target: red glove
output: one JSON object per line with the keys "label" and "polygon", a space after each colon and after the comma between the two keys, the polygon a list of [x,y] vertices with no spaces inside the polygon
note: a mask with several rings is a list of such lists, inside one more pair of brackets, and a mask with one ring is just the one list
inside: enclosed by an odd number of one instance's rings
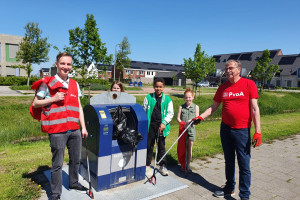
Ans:
{"label": "red glove", "polygon": [[203,118],[200,116],[193,118],[194,124],[195,125],[199,124],[202,120],[203,122]]}
{"label": "red glove", "polygon": [[252,142],[254,148],[260,145],[261,143],[261,134],[256,132],[255,133],[253,137]]}

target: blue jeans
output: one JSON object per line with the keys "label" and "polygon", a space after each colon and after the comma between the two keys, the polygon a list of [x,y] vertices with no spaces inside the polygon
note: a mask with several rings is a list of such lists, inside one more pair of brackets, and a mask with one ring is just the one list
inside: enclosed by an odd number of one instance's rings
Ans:
{"label": "blue jeans", "polygon": [[50,145],[52,154],[51,182],[51,194],[54,196],[60,196],[62,192],[62,169],[64,158],[65,147],[67,146],[68,150],[69,158],[69,186],[72,186],[78,182],[78,172],[80,163],[81,155],[81,149],[82,139],[80,130],[75,130],[69,132],[63,133],[49,134]]}
{"label": "blue jeans", "polygon": [[237,155],[237,159],[239,168],[239,188],[240,192],[239,194],[240,198],[249,198],[250,194],[251,177],[250,164],[250,160],[251,156],[250,153],[251,141],[250,132],[250,128],[236,129],[231,128],[222,122],[220,131],[221,141],[224,153],[225,165],[226,186],[225,186],[224,190],[230,192],[234,190],[236,182],[235,181],[235,154]]}

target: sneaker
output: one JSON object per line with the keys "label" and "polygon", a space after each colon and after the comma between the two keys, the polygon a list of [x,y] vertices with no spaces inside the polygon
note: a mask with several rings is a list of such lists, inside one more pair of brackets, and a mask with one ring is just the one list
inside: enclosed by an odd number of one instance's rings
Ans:
{"label": "sneaker", "polygon": [[69,186],[70,190],[74,190],[81,193],[85,193],[89,190],[87,188],[83,186],[79,183],[77,183],[71,186]]}
{"label": "sneaker", "polygon": [[166,176],[168,176],[168,171],[165,166],[160,166],[159,170],[161,174],[161,175]]}
{"label": "sneaker", "polygon": [[179,170],[182,172],[186,172],[186,170],[184,170],[182,166],[179,166]]}
{"label": "sneaker", "polygon": [[150,166],[146,166],[146,175],[149,179],[153,174],[153,170]]}
{"label": "sneaker", "polygon": [[190,173],[188,174],[192,173],[192,171],[188,165],[187,169],[187,173]]}
{"label": "sneaker", "polygon": [[222,190],[218,191],[215,191],[213,195],[216,197],[221,198],[230,196],[234,196],[235,194],[235,192],[234,191],[230,192],[225,191],[227,192],[225,192]]}

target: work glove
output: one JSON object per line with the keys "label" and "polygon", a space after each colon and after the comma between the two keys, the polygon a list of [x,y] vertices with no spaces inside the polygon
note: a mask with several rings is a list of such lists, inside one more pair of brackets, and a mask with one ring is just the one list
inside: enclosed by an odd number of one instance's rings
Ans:
{"label": "work glove", "polygon": [[193,118],[194,124],[195,125],[199,124],[202,120],[203,122],[203,118],[200,116]]}
{"label": "work glove", "polygon": [[255,133],[252,140],[253,148],[254,148],[260,145],[261,143],[261,133],[255,132]]}

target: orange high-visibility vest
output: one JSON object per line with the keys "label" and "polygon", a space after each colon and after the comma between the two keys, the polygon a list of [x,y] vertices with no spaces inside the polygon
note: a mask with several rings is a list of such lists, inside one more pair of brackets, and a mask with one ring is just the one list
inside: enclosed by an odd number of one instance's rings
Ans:
{"label": "orange high-visibility vest", "polygon": [[42,132],[49,133],[57,133],[66,132],[70,130],[76,130],[80,128],[78,124],[79,120],[79,110],[78,91],[77,84],[75,80],[69,79],[69,89],[64,88],[62,83],[53,76],[50,80],[46,83],[49,89],[50,95],[52,97],[58,92],[64,92],[65,96],[64,100],[52,103],[51,105],[42,108],[41,117],[41,124]]}

